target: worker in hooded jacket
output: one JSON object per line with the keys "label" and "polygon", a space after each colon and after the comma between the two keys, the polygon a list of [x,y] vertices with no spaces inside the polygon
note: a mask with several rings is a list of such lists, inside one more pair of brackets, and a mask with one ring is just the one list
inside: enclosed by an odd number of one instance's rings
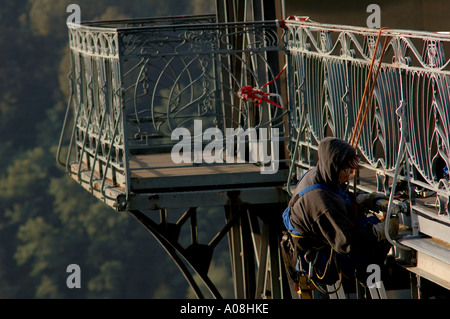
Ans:
{"label": "worker in hooded jacket", "polygon": [[[382,265],[391,246],[386,240],[384,228],[384,223],[374,216],[367,217],[368,208],[373,208],[376,200],[386,196],[382,193],[362,194],[358,195],[356,209],[359,213],[356,218],[355,207],[351,202],[352,196],[348,196],[344,189],[353,170],[359,166],[359,158],[354,148],[347,142],[338,138],[327,137],[320,141],[318,149],[318,164],[303,175],[296,188],[283,215],[284,224],[291,235],[297,240],[303,267],[317,282],[330,285],[339,280],[342,274],[348,277],[356,276],[363,285],[368,276],[367,266],[371,264]],[[398,229],[398,223],[393,222],[392,231],[393,237]],[[311,271],[316,273],[312,276]]]}

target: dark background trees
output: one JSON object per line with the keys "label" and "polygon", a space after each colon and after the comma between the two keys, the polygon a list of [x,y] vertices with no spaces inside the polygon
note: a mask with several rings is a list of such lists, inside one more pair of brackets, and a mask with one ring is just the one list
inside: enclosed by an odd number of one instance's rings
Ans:
{"label": "dark background trees", "polygon": [[[82,20],[113,19],[130,17],[155,16],[213,12],[212,1],[180,1],[176,0],[158,1],[128,0],[125,5],[124,1],[20,0],[2,0],[0,4],[0,236],[0,298],[186,298],[190,292],[185,280],[163,250],[145,229],[126,213],[118,213],[95,199],[69,178],[56,166],[55,153],[68,96],[68,40],[66,22],[68,15],[66,8],[71,2],[80,5]],[[66,287],[67,265],[78,264],[81,270],[81,289],[70,289]],[[212,268],[228,274],[230,270],[221,264]],[[205,220],[217,218],[213,212],[205,212]]]}

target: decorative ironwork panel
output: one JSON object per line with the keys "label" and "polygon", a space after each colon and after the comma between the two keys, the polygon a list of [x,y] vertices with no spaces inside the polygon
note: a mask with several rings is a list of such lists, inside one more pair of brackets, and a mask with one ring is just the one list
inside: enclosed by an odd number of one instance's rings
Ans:
{"label": "decorative ironwork panel", "polygon": [[[286,110],[264,105],[259,107],[238,98],[237,93],[241,87],[248,85],[260,87],[276,76],[280,69],[273,69],[268,61],[268,52],[278,52],[282,47],[273,22],[272,25],[252,24],[219,25],[211,24],[151,28],[121,32],[120,36],[124,91],[124,101],[126,112],[130,148],[149,148],[156,144],[160,147],[163,144],[172,145],[171,134],[175,128],[186,128],[193,133],[194,120],[202,120],[203,127],[215,127],[225,132],[225,128],[251,128],[267,127]],[[270,87],[271,93],[279,93],[279,86],[275,82]]]}
{"label": "decorative ironwork panel", "polygon": [[[100,176],[110,179],[119,184],[123,185],[126,181],[115,174],[116,169],[123,175],[123,164],[124,146],[120,83],[120,67],[118,49],[118,38],[117,33],[110,30],[84,27],[77,25],[69,24],[69,34],[72,63],[72,103],[75,122],[73,140],[76,157],[83,160],[79,161],[78,174],[80,180],[82,169],[87,169],[98,172]],[[87,182],[93,184],[93,179]]]}
{"label": "decorative ironwork panel", "polygon": [[[278,53],[285,48],[275,21],[242,23],[216,24],[212,15],[169,18],[143,19],[68,24],[72,64],[70,77],[72,81],[72,92],[68,107],[73,112],[74,124],[66,164],[66,168],[93,191],[101,192],[100,197],[107,198],[106,187],[121,188],[126,194],[130,193],[130,182],[129,157],[136,152],[166,152],[178,142],[171,139],[173,131],[178,128],[186,129],[195,134],[194,122],[201,119],[203,129],[217,129],[224,135],[227,129],[246,129],[278,128],[279,135],[285,138],[288,133],[286,118],[288,113],[287,108],[277,107],[282,105],[280,86],[277,76],[282,69],[278,62]],[[240,89],[245,86],[255,87],[277,101],[259,105],[253,100],[248,101],[239,96]],[[267,137],[260,136],[264,143],[271,143],[272,133],[269,129]],[[248,148],[251,140],[250,135],[245,142]],[[223,135],[222,142],[225,151],[226,139]]]}
{"label": "decorative ironwork panel", "polygon": [[[388,37],[386,53],[381,62],[381,40],[378,48],[374,68],[381,64],[377,80],[373,74],[368,84],[375,82],[372,101],[364,123],[358,147],[369,167],[386,175],[392,174],[398,166],[405,168],[406,160],[414,164],[411,177],[402,169],[403,176],[418,187],[425,187],[437,193],[440,200],[440,214],[448,214],[449,194],[448,171],[449,163],[449,116],[450,112],[449,85],[450,78],[449,61],[445,54],[450,42],[450,37],[444,34],[395,30],[383,30],[382,38]],[[349,141],[354,131],[369,69],[375,49],[378,30],[363,28],[322,24],[289,18],[286,22],[286,48],[289,55],[289,79],[291,120],[295,129],[291,142],[296,142],[296,136],[302,136],[297,143],[314,151],[319,141],[326,135],[338,136]],[[311,165],[309,157],[300,152],[294,159],[296,166],[305,168]],[[313,138],[309,141],[304,140],[309,133]],[[406,154],[400,148],[405,144]]]}
{"label": "decorative ironwork panel", "polygon": [[[297,114],[303,114],[307,119],[308,127],[317,142],[327,135],[331,135],[349,140],[353,132],[353,127],[356,120],[371,60],[374,44],[374,31],[364,35],[361,31],[353,33],[346,31],[332,31],[322,26],[310,27],[308,23],[291,25],[287,20],[288,30],[288,40],[287,47],[291,57],[291,64],[294,68],[290,67],[289,71],[296,70],[292,76],[300,85],[289,85],[290,89],[301,91],[301,107],[291,105],[291,110]],[[364,124],[359,146],[362,153],[372,166],[379,166],[389,169],[394,168],[399,137],[398,120],[391,121],[399,104],[398,93],[399,85],[395,70],[384,66],[380,73],[375,89],[375,101],[367,120]],[[388,90],[389,96],[383,94]],[[294,123],[299,121],[295,118]]]}

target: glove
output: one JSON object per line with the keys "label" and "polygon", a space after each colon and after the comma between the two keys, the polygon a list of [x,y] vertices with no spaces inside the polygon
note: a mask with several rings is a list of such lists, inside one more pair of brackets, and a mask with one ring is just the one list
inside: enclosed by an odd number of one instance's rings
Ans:
{"label": "glove", "polygon": [[[385,221],[381,221],[381,222],[374,224],[373,225],[372,229],[373,233],[377,239],[379,241],[384,240],[386,239],[385,230]],[[398,235],[399,225],[399,219],[397,216],[393,216],[390,218],[388,231],[389,233],[389,237],[392,238],[397,236]]]}
{"label": "glove", "polygon": [[376,210],[376,206],[375,204],[377,200],[382,199],[388,199],[388,198],[384,193],[380,192],[373,192],[369,194],[365,193],[357,195],[356,200],[357,205],[360,206],[365,207],[372,210]]}

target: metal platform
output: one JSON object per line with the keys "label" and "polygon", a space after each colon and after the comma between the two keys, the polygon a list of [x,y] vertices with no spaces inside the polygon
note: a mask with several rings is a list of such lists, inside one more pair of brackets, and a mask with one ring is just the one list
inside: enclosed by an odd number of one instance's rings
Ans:
{"label": "metal platform", "polygon": [[204,188],[227,187],[231,185],[239,185],[236,187],[245,187],[245,185],[266,184],[282,185],[286,181],[287,175],[287,170],[278,170],[273,175],[261,174],[265,167],[247,162],[231,165],[227,163],[214,163],[207,165],[204,161],[200,166],[198,163],[188,164],[181,163],[177,164],[172,161],[170,153],[158,153],[160,154],[134,155],[130,157],[131,187],[135,192],[141,190],[171,189],[190,188]]}
{"label": "metal platform", "polygon": [[437,284],[450,290],[450,277],[449,273],[450,257],[450,244],[430,237],[405,237],[400,240],[401,244],[411,248],[416,252],[416,264],[412,267],[408,267],[408,270]]}
{"label": "metal platform", "polygon": [[[171,208],[182,208],[200,206],[204,207],[217,206],[225,206],[229,201],[228,193],[239,192],[242,203],[255,204],[285,203],[288,198],[283,186],[288,174],[287,169],[280,169],[275,174],[265,175],[261,174],[261,166],[248,163],[236,165],[216,164],[197,166],[174,165],[170,158],[170,154],[158,154],[154,155],[137,156],[136,161],[130,160],[131,166],[135,171],[131,173],[132,192],[127,195],[124,188],[109,180],[100,178],[98,171],[93,173],[87,169],[83,170],[78,175],[78,163],[71,166],[72,177],[95,196],[113,208],[120,211],[132,209],[136,210],[149,210]],[[144,160],[152,159],[152,167],[148,167]],[[157,159],[162,160],[159,167]]]}

